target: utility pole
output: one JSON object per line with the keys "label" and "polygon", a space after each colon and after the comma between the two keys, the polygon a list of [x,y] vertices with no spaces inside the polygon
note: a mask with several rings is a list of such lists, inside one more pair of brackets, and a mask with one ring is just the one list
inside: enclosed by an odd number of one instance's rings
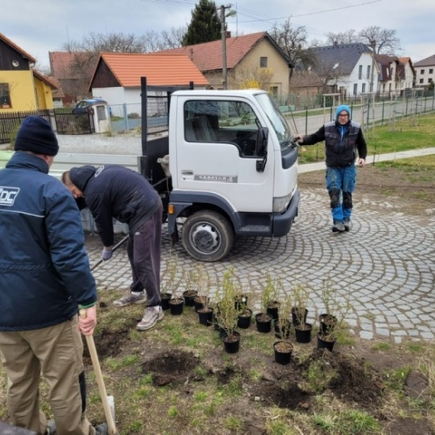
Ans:
{"label": "utility pole", "polygon": [[371,70],[370,87],[370,92],[374,92],[374,73],[375,65],[376,45],[376,40],[372,39],[371,38],[370,43],[372,50],[372,66]]}
{"label": "utility pole", "polygon": [[221,5],[220,8],[221,30],[222,48],[222,75],[223,75],[222,79],[223,89],[226,90],[227,88],[227,80],[228,76],[227,65],[226,42],[226,17],[235,15],[235,11],[231,9],[227,15],[226,13],[226,9],[230,9],[231,5]]}

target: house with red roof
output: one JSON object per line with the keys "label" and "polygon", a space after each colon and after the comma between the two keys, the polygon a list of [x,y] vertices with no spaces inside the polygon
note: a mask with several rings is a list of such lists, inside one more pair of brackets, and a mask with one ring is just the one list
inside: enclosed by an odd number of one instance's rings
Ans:
{"label": "house with red roof", "polygon": [[210,86],[209,82],[190,59],[185,54],[128,53],[101,53],[100,57],[90,82],[89,89],[94,97],[102,98],[108,102],[112,110],[112,115],[118,115],[117,111],[121,110],[124,104],[128,107],[129,113],[133,111],[140,113],[141,95],[141,77],[146,77],[148,85],[166,87],[188,86],[189,82],[193,82],[196,89],[206,88]]}
{"label": "house with red roof", "polygon": [[34,69],[36,59],[0,32],[0,113],[49,109],[53,108],[53,93],[57,88],[56,83],[49,78]]}
{"label": "house with red roof", "polygon": [[[259,87],[269,91],[274,97],[286,97],[289,91],[289,83],[291,63],[287,56],[272,37],[266,31],[251,34],[226,38],[227,89]],[[157,53],[178,54],[185,54],[190,58],[207,79],[212,87],[216,89],[223,89],[223,59],[222,40],[209,42],[162,51]]]}
{"label": "house with red roof", "polygon": [[380,54],[376,54],[375,57],[379,67],[379,79],[378,90],[380,95],[392,97],[397,96],[403,96],[403,94],[412,89],[415,79],[414,71],[410,57],[399,58],[395,56]]}

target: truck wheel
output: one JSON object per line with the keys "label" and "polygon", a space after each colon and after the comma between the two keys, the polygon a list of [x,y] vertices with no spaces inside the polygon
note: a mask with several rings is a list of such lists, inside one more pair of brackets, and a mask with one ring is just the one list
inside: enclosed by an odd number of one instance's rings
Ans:
{"label": "truck wheel", "polygon": [[232,247],[234,239],[233,231],[231,225],[225,217],[218,213],[213,211],[202,211],[194,214],[187,218],[183,225],[182,236],[182,242],[184,247],[188,254],[199,261],[210,262],[220,261],[229,253]]}

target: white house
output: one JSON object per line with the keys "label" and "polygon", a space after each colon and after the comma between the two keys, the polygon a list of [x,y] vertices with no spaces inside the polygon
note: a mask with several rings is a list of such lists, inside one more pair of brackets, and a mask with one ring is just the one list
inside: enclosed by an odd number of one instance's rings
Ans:
{"label": "white house", "polygon": [[420,87],[427,86],[431,84],[429,83],[435,82],[435,55],[433,55],[420,61],[415,63],[414,67],[416,71],[416,85]]}
{"label": "white house", "polygon": [[372,51],[367,45],[360,43],[352,44],[337,44],[330,46],[312,48],[313,55],[317,58],[314,68],[319,77],[323,78],[330,92],[339,92],[343,95],[348,96],[356,96],[371,92],[377,92],[378,88],[378,80],[379,68],[372,55]]}

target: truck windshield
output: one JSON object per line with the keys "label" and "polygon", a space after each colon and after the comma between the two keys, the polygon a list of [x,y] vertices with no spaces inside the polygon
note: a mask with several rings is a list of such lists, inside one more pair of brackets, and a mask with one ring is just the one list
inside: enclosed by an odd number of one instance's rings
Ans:
{"label": "truck windshield", "polygon": [[290,129],[286,120],[280,111],[276,103],[272,100],[268,94],[259,94],[254,96],[262,107],[272,125],[275,132],[280,143],[281,150],[284,150],[291,146],[291,139],[292,137]]}

